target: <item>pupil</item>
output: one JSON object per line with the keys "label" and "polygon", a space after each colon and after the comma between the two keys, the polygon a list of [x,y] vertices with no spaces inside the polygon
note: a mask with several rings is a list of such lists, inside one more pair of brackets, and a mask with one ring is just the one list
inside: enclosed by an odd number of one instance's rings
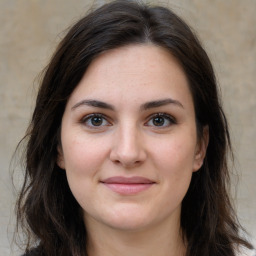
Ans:
{"label": "pupil", "polygon": [[157,126],[162,126],[164,123],[164,118],[160,117],[155,117],[153,120],[154,125]]}
{"label": "pupil", "polygon": [[102,123],[102,118],[100,117],[93,117],[91,121],[94,126],[100,126]]}

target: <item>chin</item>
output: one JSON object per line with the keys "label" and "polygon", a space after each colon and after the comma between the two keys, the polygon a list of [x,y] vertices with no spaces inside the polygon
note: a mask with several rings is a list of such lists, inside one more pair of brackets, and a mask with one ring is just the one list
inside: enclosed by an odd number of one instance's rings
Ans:
{"label": "chin", "polygon": [[139,210],[135,211],[131,211],[131,209],[127,209],[124,211],[115,212],[113,215],[108,216],[104,216],[106,217],[103,221],[109,226],[112,228],[119,230],[128,231],[141,231],[160,221],[157,217],[154,218],[150,213],[144,212],[139,212]]}
{"label": "chin", "polygon": [[132,232],[141,231],[145,229],[152,224],[150,221],[145,221],[145,218],[141,219],[136,219],[131,216],[128,218],[121,218],[117,220],[109,222],[108,222],[110,227],[117,230],[124,231],[128,231]]}

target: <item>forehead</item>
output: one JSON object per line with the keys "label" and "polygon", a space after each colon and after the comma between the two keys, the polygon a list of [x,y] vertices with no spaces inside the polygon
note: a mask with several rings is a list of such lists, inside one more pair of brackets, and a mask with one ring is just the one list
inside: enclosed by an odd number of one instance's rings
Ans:
{"label": "forehead", "polygon": [[165,98],[168,96],[178,98],[185,96],[184,100],[190,100],[191,97],[186,76],[183,70],[176,59],[164,48],[150,44],[148,45],[131,45],[107,51],[98,56],[89,66],[80,82],[72,94],[70,100],[78,100],[82,97],[88,97],[106,99],[113,101],[118,97],[120,99],[126,99],[130,97],[134,100],[143,100],[147,101],[159,98]]}
{"label": "forehead", "polygon": [[[171,68],[172,72],[172,78],[175,73],[181,77],[182,75],[184,79],[186,79],[185,74],[182,69],[178,62],[172,54],[166,49],[162,47],[151,44],[140,44],[136,45],[130,45],[110,50],[102,53],[96,58],[92,62],[89,66],[85,74],[87,78],[91,75],[96,75],[96,79],[98,74],[103,74],[107,77],[110,77],[116,71],[116,79],[124,74],[132,77],[132,75],[143,76],[143,74],[148,74],[152,72],[155,77],[159,74],[169,73]],[[115,66],[115,70],[111,69]]]}

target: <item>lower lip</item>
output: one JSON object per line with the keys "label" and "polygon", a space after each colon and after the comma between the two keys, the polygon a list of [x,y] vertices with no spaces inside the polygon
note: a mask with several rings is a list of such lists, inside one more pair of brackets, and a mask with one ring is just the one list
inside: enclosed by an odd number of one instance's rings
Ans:
{"label": "lower lip", "polygon": [[136,184],[134,183],[130,184],[108,183],[102,183],[106,186],[111,190],[117,193],[124,195],[133,195],[139,193],[148,189],[152,186],[154,185],[154,183],[144,184]]}

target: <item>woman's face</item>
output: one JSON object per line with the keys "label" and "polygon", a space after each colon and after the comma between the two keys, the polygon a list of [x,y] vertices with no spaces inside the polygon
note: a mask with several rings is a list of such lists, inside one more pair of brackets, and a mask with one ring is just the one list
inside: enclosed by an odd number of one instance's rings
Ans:
{"label": "woman's face", "polygon": [[68,181],[71,191],[83,210],[85,222],[89,224],[106,225],[120,230],[136,230],[148,228],[156,224],[173,225],[170,223],[179,223],[181,204],[190,184],[192,173],[198,170],[201,166],[205,152],[206,142],[197,139],[197,135],[193,102],[186,77],[182,69],[174,57],[164,49],[153,45],[132,45],[108,51],[96,58],[89,67],[84,76],[69,99],[62,119],[61,140],[61,146],[59,150],[58,165],[66,171]]}

